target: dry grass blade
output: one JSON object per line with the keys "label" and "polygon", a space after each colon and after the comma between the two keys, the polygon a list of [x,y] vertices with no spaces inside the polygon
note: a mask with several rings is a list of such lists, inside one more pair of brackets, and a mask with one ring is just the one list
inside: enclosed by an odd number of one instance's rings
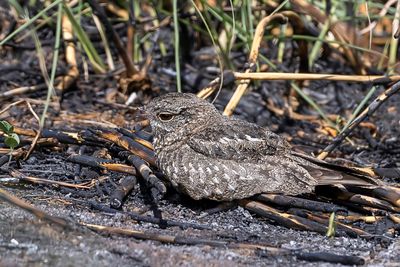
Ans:
{"label": "dry grass blade", "polygon": [[[255,33],[248,61],[249,65],[245,72],[246,73],[252,72],[256,69],[256,64],[262,39],[263,39],[265,29],[268,24],[272,21],[276,21],[280,23],[284,23],[287,21],[286,17],[281,14],[274,14],[276,15],[269,16],[262,19],[257,26]],[[238,104],[241,98],[247,89],[249,84],[251,80],[246,79],[241,81],[241,82],[235,91],[229,102],[225,108],[224,115],[231,116],[234,110]]]}
{"label": "dry grass blade", "polygon": [[5,190],[1,188],[0,189],[0,199],[18,207],[32,214],[38,218],[39,218],[66,228],[70,228],[71,226],[70,222],[63,218],[59,217],[52,216],[38,209],[30,204],[19,198],[13,195]]}
{"label": "dry grass blade", "polygon": [[13,171],[10,171],[11,176],[20,180],[26,182],[37,184],[45,184],[49,185],[67,187],[72,188],[85,189],[89,189],[94,186],[94,182],[93,181],[91,182],[79,184],[75,184],[58,181],[51,180],[47,179],[29,176],[27,176],[15,170],[11,170]]}
{"label": "dry grass blade", "polygon": [[248,80],[246,79],[255,80],[324,80],[337,81],[360,82],[378,83],[380,84],[385,83],[396,82],[400,80],[400,76],[396,75],[396,76],[370,75],[350,75],[328,74],[322,74],[300,73],[279,73],[269,72],[261,73],[263,72],[246,73],[234,72],[233,74],[236,80]]}
{"label": "dry grass blade", "polygon": [[62,77],[62,80],[54,87],[62,93],[66,89],[67,89],[77,80],[79,76],[79,72],[78,65],[76,59],[76,55],[73,30],[72,24],[67,15],[64,14],[62,17],[62,35],[65,45],[65,58],[68,65],[68,71],[66,75]]}

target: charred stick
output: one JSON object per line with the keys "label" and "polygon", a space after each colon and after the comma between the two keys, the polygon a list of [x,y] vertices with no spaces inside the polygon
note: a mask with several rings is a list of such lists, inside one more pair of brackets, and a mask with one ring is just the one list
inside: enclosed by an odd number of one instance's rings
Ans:
{"label": "charred stick", "polygon": [[285,207],[292,207],[301,208],[314,211],[329,212],[336,212],[341,211],[348,212],[347,209],[334,204],[321,202],[318,201],[305,199],[296,197],[288,196],[277,194],[262,194],[255,197],[254,198],[259,201],[270,203]]}
{"label": "charred stick", "polygon": [[353,196],[348,199],[348,201],[363,205],[369,206],[371,207],[394,212],[400,212],[400,208],[393,207],[389,202],[364,195],[354,194]]}
{"label": "charred stick", "polygon": [[10,155],[4,155],[0,157],[0,167],[7,163],[10,159]]}
{"label": "charred stick", "polygon": [[123,164],[115,163],[111,160],[84,155],[71,154],[67,159],[67,160],[75,163],[84,165],[96,168],[103,170],[115,171],[117,172],[126,173],[132,175],[136,175],[136,171],[133,167]]}
{"label": "charred stick", "polygon": [[333,139],[332,143],[325,148],[318,156],[318,159],[325,159],[329,154],[331,152],[353,131],[355,127],[356,127],[363,121],[374,113],[385,101],[389,99],[389,97],[396,93],[400,90],[400,82],[397,82],[378,96],[373,102],[371,102],[369,106],[351,122],[347,129],[343,130],[340,134]]}
{"label": "charred stick", "polygon": [[[366,232],[361,229],[347,225],[341,222],[336,221],[337,229],[343,230],[345,232],[351,237],[355,237],[359,236],[366,237],[371,236],[371,234],[367,232]],[[306,212],[308,220],[309,219],[315,221],[322,224],[327,225],[329,224],[329,220],[330,219],[321,217],[315,214],[312,214],[308,212]]]}
{"label": "charred stick", "polygon": [[49,222],[54,223],[61,226],[66,228],[70,228],[71,226],[70,222],[67,219],[50,215],[19,198],[13,195],[5,190],[1,188],[0,189],[0,199],[20,208],[32,214],[38,218],[43,219]]}
{"label": "charred stick", "polygon": [[[289,228],[301,230],[313,231],[318,233],[325,234],[327,230],[327,227],[318,223],[302,217],[282,212],[281,212],[262,203],[256,201],[246,200],[240,200],[240,205],[249,210],[254,212],[259,215],[274,221],[279,224]],[[346,235],[346,233],[342,231],[338,231],[337,234],[341,236]]]}
{"label": "charred stick", "polygon": [[317,261],[337,263],[353,265],[360,265],[364,264],[364,259],[354,256],[341,255],[324,252],[312,252],[294,251],[287,249],[265,244],[237,243],[225,240],[219,240],[191,237],[175,236],[171,235],[159,234],[154,233],[123,228],[118,228],[92,224],[81,223],[81,225],[97,232],[111,234],[116,234],[133,237],[138,239],[147,240],[153,240],[165,243],[169,243],[183,245],[205,245],[215,247],[226,247],[236,249],[247,249],[256,250],[260,256],[274,255],[275,256],[279,255],[284,256],[292,255],[298,257],[303,260],[310,261]]}
{"label": "charred stick", "polygon": [[172,220],[165,219],[161,219],[154,217],[146,216],[138,214],[139,213],[118,210],[113,208],[110,208],[104,205],[96,203],[95,201],[89,201],[89,203],[91,207],[101,211],[109,213],[114,214],[118,213],[127,215],[132,219],[139,222],[146,222],[156,224],[164,223],[166,226],[171,227],[175,227],[177,226],[183,229],[191,228],[195,229],[206,230],[212,230],[212,226],[202,225],[192,223],[180,222]]}
{"label": "charred stick", "polygon": [[130,138],[120,133],[116,132],[108,131],[94,130],[95,133],[100,137],[110,141],[114,143],[124,149],[138,156],[146,161],[153,166],[156,166],[155,159],[154,151],[151,150],[144,146],[140,144],[139,144]]}
{"label": "charred stick", "polygon": [[362,258],[357,256],[341,255],[325,252],[294,252],[294,254],[299,260],[303,260],[313,262],[319,261],[326,262],[341,264],[346,265],[364,265],[366,261]]}
{"label": "charred stick", "polygon": [[124,135],[132,139],[136,142],[146,147],[151,150],[154,150],[152,143],[145,139],[142,139],[137,133],[133,132],[130,131],[124,128],[119,128],[118,131]]}
{"label": "charred stick", "polygon": [[369,188],[367,187],[347,186],[346,188],[350,191],[355,193],[367,195],[372,197],[390,202],[392,204],[397,207],[400,207],[400,192],[399,192],[395,190],[390,187],[384,186],[373,187]]}
{"label": "charred stick", "polygon": [[120,152],[119,155],[120,156],[124,158],[130,163],[135,166],[136,169],[138,170],[142,177],[150,187],[155,188],[158,192],[158,193],[162,195],[166,193],[166,188],[163,182],[160,181],[153,173],[144,160],[143,160],[137,156],[133,155],[128,155],[130,154],[125,151],[124,152]]}
{"label": "charred stick", "polygon": [[105,169],[105,167],[100,164],[105,163],[112,163],[112,161],[107,159],[98,158],[90,156],[85,155],[71,154],[71,155],[67,157],[67,160],[75,163],[92,167],[101,169]]}
{"label": "charred stick", "polygon": [[133,167],[128,165],[116,163],[100,163],[101,166],[110,171],[124,173],[132,175],[136,175],[136,169]]}
{"label": "charred stick", "polygon": [[123,199],[127,196],[137,183],[137,180],[135,176],[133,176],[129,175],[121,179],[120,183],[118,186],[111,195],[110,198],[110,204],[111,208],[117,209],[121,207]]}

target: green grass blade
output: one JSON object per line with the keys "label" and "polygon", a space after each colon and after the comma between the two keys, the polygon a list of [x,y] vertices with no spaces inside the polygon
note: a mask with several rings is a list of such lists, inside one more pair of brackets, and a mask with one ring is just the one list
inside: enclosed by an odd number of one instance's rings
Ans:
{"label": "green grass blade", "polygon": [[[10,34],[0,42],[0,46],[4,45],[7,42],[13,38],[13,37],[27,28],[39,18],[47,12],[47,11],[56,6],[60,3],[64,1],[62,0],[55,0],[55,1],[41,11],[32,18],[28,20],[25,24],[21,25],[20,27]],[[17,8],[16,8],[18,12],[19,12]],[[22,13],[19,14],[23,14],[23,11]]]}
{"label": "green grass blade", "polygon": [[360,113],[362,109],[367,103],[369,99],[370,99],[375,92],[377,90],[378,86],[372,86],[368,93],[363,99],[361,102],[356,108],[352,114],[351,118],[348,120],[346,124],[340,132],[341,133],[345,131],[353,121]]}
{"label": "green grass blade", "polygon": [[173,0],[173,12],[174,32],[174,38],[175,58],[176,76],[177,90],[178,92],[182,92],[181,83],[180,61],[180,56],[179,37],[179,33],[178,14],[177,16],[178,11],[177,4],[177,0]]}
{"label": "green grass blade", "polygon": [[62,24],[61,24],[63,12],[63,8],[61,3],[58,5],[57,16],[56,33],[55,38],[54,51],[52,63],[52,67],[50,77],[50,85],[48,88],[46,100],[44,109],[42,115],[40,119],[40,128],[43,128],[47,112],[52,94],[53,91],[54,93],[54,83],[57,66],[58,60],[61,36]]}

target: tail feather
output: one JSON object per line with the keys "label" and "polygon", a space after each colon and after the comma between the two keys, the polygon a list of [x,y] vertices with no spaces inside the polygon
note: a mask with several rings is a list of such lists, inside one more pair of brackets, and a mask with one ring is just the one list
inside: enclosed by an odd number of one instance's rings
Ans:
{"label": "tail feather", "polygon": [[365,186],[380,185],[384,185],[381,181],[376,178],[370,176],[364,171],[359,168],[342,166],[326,162],[318,159],[311,156],[296,152],[293,152],[294,160],[304,168],[317,180],[319,185],[325,185],[336,184]]}

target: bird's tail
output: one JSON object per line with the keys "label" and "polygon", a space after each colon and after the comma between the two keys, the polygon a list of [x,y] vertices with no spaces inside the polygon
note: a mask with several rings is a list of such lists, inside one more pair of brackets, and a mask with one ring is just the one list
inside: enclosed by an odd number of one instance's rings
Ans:
{"label": "bird's tail", "polygon": [[400,170],[393,168],[381,168],[377,169],[369,168],[350,167],[332,164],[298,152],[293,152],[294,160],[305,169],[318,181],[318,185],[316,189],[317,194],[342,199],[340,200],[355,202],[359,204],[366,204],[381,208],[386,207],[390,210],[400,210],[400,188],[386,184],[381,179],[382,176],[393,178],[400,178]]}

